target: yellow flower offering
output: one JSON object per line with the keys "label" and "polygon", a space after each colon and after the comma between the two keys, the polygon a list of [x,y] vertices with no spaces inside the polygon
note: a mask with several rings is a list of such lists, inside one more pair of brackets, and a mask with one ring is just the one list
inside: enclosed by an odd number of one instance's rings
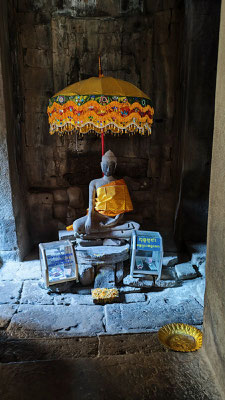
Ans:
{"label": "yellow flower offering", "polygon": [[105,288],[97,288],[92,290],[92,296],[94,303],[110,303],[118,299],[119,297],[119,293],[118,289],[114,288],[109,289]]}

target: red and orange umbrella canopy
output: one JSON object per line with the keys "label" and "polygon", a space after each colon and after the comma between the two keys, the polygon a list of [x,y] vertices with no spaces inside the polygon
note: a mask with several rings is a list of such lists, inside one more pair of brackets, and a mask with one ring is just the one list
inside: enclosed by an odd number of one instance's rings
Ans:
{"label": "red and orange umbrella canopy", "polygon": [[103,76],[100,69],[99,77],[94,77],[80,81],[69,86],[54,95],[49,101],[48,112],[50,127],[50,134],[58,133],[61,134],[74,132],[84,134],[93,131],[100,134],[104,134],[108,132],[115,134],[129,133],[150,134],[154,111],[150,98],[133,84],[122,80]]}

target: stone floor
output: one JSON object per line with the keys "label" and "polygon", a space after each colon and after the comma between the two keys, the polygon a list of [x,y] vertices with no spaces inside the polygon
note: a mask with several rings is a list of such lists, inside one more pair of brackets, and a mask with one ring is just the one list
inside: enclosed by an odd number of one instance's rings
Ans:
{"label": "stone floor", "polygon": [[[63,338],[16,340],[4,344],[4,356],[0,365],[0,400],[69,400],[73,399],[86,400],[151,400],[222,400],[216,378],[211,370],[203,349],[193,353],[179,353],[166,350],[160,345],[155,334],[148,333],[81,338]],[[0,343],[0,349],[3,349],[3,343]],[[17,354],[17,362],[15,362],[15,354]]]}
{"label": "stone floor", "polygon": [[[205,280],[194,271],[193,275],[183,277],[183,279],[171,281],[171,277],[166,277],[169,268],[163,268],[164,279],[160,288],[143,288],[131,286],[121,286],[120,291],[120,303],[110,304],[103,306],[93,304],[89,288],[78,286],[74,288],[74,293],[53,293],[40,287],[41,278],[39,260],[33,259],[21,263],[11,262],[6,263],[0,270],[0,327],[2,336],[18,338],[53,337],[93,336],[99,335],[157,331],[164,324],[175,322],[182,322],[201,327],[203,319],[204,292]],[[187,268],[180,264],[183,276]],[[124,280],[134,284],[128,275]]]}
{"label": "stone floor", "polygon": [[[163,324],[176,321],[190,323],[201,328],[203,315],[204,288],[205,284],[203,266],[201,270],[202,278],[199,273],[191,275],[186,274],[189,267],[180,267],[183,280],[179,278],[172,287],[149,289],[131,286],[121,287],[121,302],[103,306],[94,305],[88,288],[77,286],[74,293],[57,294],[42,289],[39,285],[41,279],[39,261],[32,259],[22,263],[8,262],[0,270],[0,400],[56,400],[60,399],[99,400],[148,400],[222,400],[214,374],[209,365],[203,349],[195,353],[177,353],[166,349],[159,343],[156,332]],[[171,286],[171,275],[165,279],[168,271],[164,268],[164,286]],[[129,277],[124,278],[132,283]]]}

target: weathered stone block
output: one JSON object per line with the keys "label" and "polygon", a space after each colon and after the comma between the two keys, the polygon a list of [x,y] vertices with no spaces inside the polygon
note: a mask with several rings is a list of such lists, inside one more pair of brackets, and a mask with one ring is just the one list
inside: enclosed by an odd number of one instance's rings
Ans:
{"label": "weathered stone block", "polygon": [[0,305],[0,328],[6,328],[15,312],[18,306],[12,305],[7,305],[3,304],[5,305]]}
{"label": "weathered stone block", "polygon": [[129,191],[135,191],[140,189],[140,179],[136,180],[129,177],[130,176],[125,176],[124,179],[128,187]]}
{"label": "weathered stone block", "polygon": [[67,215],[67,206],[63,204],[54,204],[53,207],[53,212],[54,218],[55,218],[64,222],[65,222]]}
{"label": "weathered stone block", "polygon": [[38,49],[44,49],[49,51],[49,47],[51,46],[51,30],[49,25],[39,24],[37,25],[35,25],[36,41],[36,45]]}
{"label": "weathered stone block", "polygon": [[57,235],[58,227],[58,221],[53,218],[53,194],[43,193],[33,193],[28,196],[28,203],[30,211],[30,224],[32,235],[34,240],[38,242],[50,241],[56,239]]}
{"label": "weathered stone block", "polygon": [[10,261],[6,262],[0,269],[0,279],[4,281],[9,280],[14,280],[19,281],[24,280],[37,279],[37,280],[41,278],[41,274],[40,261],[38,260],[35,260],[31,261],[26,261],[22,262]]}
{"label": "weathered stone block", "polygon": [[206,254],[207,250],[206,243],[187,243],[186,245],[189,253],[191,257],[191,261],[192,265],[200,266],[198,265],[206,261]]}
{"label": "weathered stone block", "polygon": [[139,288],[131,286],[123,286],[119,288],[120,293],[139,293],[141,290],[141,288]]}
{"label": "weathered stone block", "polygon": [[113,239],[107,238],[103,240],[103,246],[119,246],[123,244],[121,243],[125,244],[121,241],[123,240],[117,239]]}
{"label": "weathered stone block", "polygon": [[157,157],[151,156],[151,157],[148,162],[148,166],[147,175],[148,177],[159,178],[160,176],[160,159]]}
{"label": "weathered stone block", "polygon": [[20,35],[22,46],[24,48],[35,48],[36,46],[36,33],[35,28],[33,25],[29,24],[21,24],[20,27],[21,34]]}
{"label": "weathered stone block", "polygon": [[68,226],[73,224],[74,220],[80,217],[77,213],[78,212],[74,209],[70,207],[67,207],[66,220],[66,225]]}
{"label": "weathered stone block", "polygon": [[84,247],[97,246],[101,246],[103,243],[102,239],[92,239],[86,240],[88,239],[84,240],[86,239],[77,238],[76,241],[76,243],[80,246]]}
{"label": "weathered stone block", "polygon": [[66,190],[54,190],[53,193],[54,202],[57,203],[68,203],[69,197]]}
{"label": "weathered stone block", "polygon": [[[26,138],[26,142],[27,146],[37,147],[44,144],[47,139],[45,137],[49,136],[49,127],[47,114],[43,112],[41,113],[37,113],[37,112],[31,116],[33,117],[31,119],[29,116],[29,112],[25,117],[25,126],[24,126]],[[52,163],[53,168],[54,168],[54,164],[52,159],[51,158],[47,161]],[[42,158],[39,153],[38,157],[39,159]],[[47,165],[45,165],[46,169],[47,172]],[[48,171],[49,176],[50,175],[50,171]],[[34,168],[32,165],[32,169]]]}
{"label": "weathered stone block", "polygon": [[124,157],[118,157],[117,171],[118,175],[123,176],[129,176],[133,178],[137,178],[145,176],[147,176],[147,167],[148,161],[147,159],[143,159]]}
{"label": "weathered stone block", "polygon": [[175,266],[175,271],[177,275],[177,278],[183,280],[187,279],[191,279],[197,277],[197,274],[190,261],[185,263],[179,264]]}
{"label": "weathered stone block", "polygon": [[110,265],[110,263],[116,264],[118,262],[127,260],[129,257],[129,244],[122,246],[105,246],[85,247],[77,246],[76,251],[77,258],[78,260],[78,264],[88,264],[89,262],[96,265],[105,264]]}
{"label": "weathered stone block", "polygon": [[178,262],[178,257],[177,255],[174,255],[170,256],[164,256],[163,258],[162,265],[166,267],[171,267],[177,264]]}
{"label": "weathered stone block", "polygon": [[57,305],[75,305],[75,306],[79,304],[80,305],[93,305],[93,300],[91,295],[87,294],[73,294],[67,293],[65,294],[55,294],[51,295],[54,297],[54,304]]}
{"label": "weathered stone block", "polygon": [[28,89],[25,92],[24,103],[25,101],[25,113],[29,115],[26,116],[36,113],[43,113],[47,108],[49,102],[49,98],[48,94],[44,95],[33,95],[33,91]]}
{"label": "weathered stone block", "polygon": [[167,161],[163,163],[161,171],[160,186],[163,190],[170,188],[172,182],[171,177],[171,161]]}
{"label": "weathered stone block", "polygon": [[1,265],[1,264],[7,262],[11,260],[11,261],[15,261],[20,259],[20,254],[19,249],[15,250],[10,250],[8,251],[4,250],[0,250],[0,267]]}
{"label": "weathered stone block", "polygon": [[198,270],[203,277],[205,277],[205,273],[206,261],[202,261],[204,262],[200,262],[198,265]]}
{"label": "weathered stone block", "polygon": [[47,90],[52,91],[53,91],[52,72],[50,68],[39,68],[27,67],[25,68],[24,69],[24,85],[26,89],[32,89],[34,93],[46,92]]}
{"label": "weathered stone block", "polygon": [[49,51],[45,50],[35,49],[27,49],[24,56],[24,65],[28,65],[26,66],[31,67],[45,68],[50,66],[51,62],[50,55]]}
{"label": "weathered stone block", "polygon": [[73,186],[74,187],[69,187],[67,190],[67,192],[69,200],[69,205],[73,208],[83,208],[84,206],[83,196],[82,191],[79,187]]}
{"label": "weathered stone block", "polygon": [[171,10],[163,10],[160,12],[156,13],[154,17],[155,23],[155,31],[154,42],[160,44],[162,44],[166,42],[169,38],[169,26],[171,23]]}
{"label": "weathered stone block", "polygon": [[79,279],[80,283],[84,286],[92,285],[92,284],[94,281],[94,273],[95,275],[94,267],[90,264],[86,265],[82,264],[79,264],[78,271],[79,269]]}
{"label": "weathered stone block", "polygon": [[146,297],[144,293],[128,293],[130,294],[125,294],[125,299],[126,303],[131,303],[144,302],[146,301]]}
{"label": "weathered stone block", "polygon": [[111,288],[115,287],[115,265],[108,265],[106,264],[102,267],[98,268],[97,273],[95,278],[94,287],[97,288]]}
{"label": "weathered stone block", "polygon": [[147,304],[143,302],[124,304],[109,304],[105,306],[106,320],[106,329],[108,333],[130,332],[156,331],[162,326],[169,323],[177,322],[177,321],[194,325],[201,325],[203,320],[203,307],[199,305],[196,300],[192,299],[193,300],[185,300],[177,302],[177,304],[173,305],[165,303],[164,300],[151,304],[151,301]]}
{"label": "weathered stone block", "polygon": [[19,302],[20,293],[22,286],[22,282],[18,283],[18,282],[7,281],[3,281],[1,282],[0,283],[0,304],[5,304],[9,303],[16,304]]}
{"label": "weathered stone block", "polygon": [[96,307],[84,305],[77,305],[75,310],[74,305],[68,306],[36,305],[20,305],[18,313],[14,315],[7,330],[8,334],[22,338],[22,337],[53,336],[59,336],[89,335],[91,336],[103,332],[103,326],[102,322],[103,316],[103,307],[100,306]]}
{"label": "weathered stone block", "polygon": [[39,204],[52,205],[53,203],[53,195],[52,193],[44,192],[42,193],[31,193],[29,197],[29,203],[31,207],[35,207],[35,205]]}
{"label": "weathered stone block", "polygon": [[148,1],[145,1],[146,12],[151,13],[160,12],[165,9],[166,10],[172,9],[176,6],[177,2],[177,0],[158,0],[153,2],[150,0],[146,0]]}
{"label": "weathered stone block", "polygon": [[123,262],[120,262],[116,264],[116,284],[120,283],[123,279],[124,273],[124,267]]}
{"label": "weathered stone block", "polygon": [[136,191],[132,192],[132,197],[134,200],[135,201],[139,203],[146,202],[153,202],[153,192],[151,191],[144,191],[138,190],[140,191]]}
{"label": "weathered stone block", "polygon": [[[48,182],[50,181],[49,176],[56,176],[55,165],[53,159],[53,149],[49,146],[44,146],[42,145],[33,147],[32,142],[33,144],[33,135],[30,136],[28,144],[29,146],[29,151],[25,155],[25,160],[26,170],[28,182],[30,188],[35,187],[51,187]],[[33,166],[38,165],[38,168]],[[53,179],[56,180],[56,178]]]}
{"label": "weathered stone block", "polygon": [[30,304],[35,305],[39,304],[46,305],[53,305],[54,303],[54,297],[50,295],[46,289],[40,287],[38,281],[34,282],[29,281],[25,281],[23,287],[23,289],[21,299],[21,304]]}
{"label": "weathered stone block", "polygon": [[0,252],[1,250],[5,251],[9,251],[14,249],[14,247],[17,247],[17,241],[16,232],[15,221],[10,219],[4,220],[2,219],[0,222]]}
{"label": "weathered stone block", "polygon": [[162,269],[161,278],[163,280],[174,280],[176,279],[175,275],[174,268],[167,267],[163,267]]}
{"label": "weathered stone block", "polygon": [[75,157],[74,153],[69,153],[67,157],[67,164],[68,172],[64,176],[65,180],[69,183],[70,186],[89,184],[91,180],[95,179],[96,177],[101,176],[100,161],[99,157],[95,155],[91,155],[85,154],[81,157]]}
{"label": "weathered stone block", "polygon": [[148,280],[143,278],[144,279],[130,276],[132,275],[127,275],[123,280],[123,284],[125,285],[132,286],[140,288],[150,288],[155,285],[154,284],[153,279],[152,280]]}
{"label": "weathered stone block", "polygon": [[[123,157],[129,155],[131,166],[136,159],[140,166],[142,161],[149,158],[150,145],[150,137],[143,137],[139,135],[136,135],[131,138],[127,138],[126,136],[114,137],[107,137],[107,143],[108,143],[107,147],[112,150],[117,157],[122,157],[118,161],[117,167],[118,169],[122,160],[126,161]],[[132,176],[127,168],[127,172],[120,175],[121,176],[127,176],[131,178],[136,178]],[[115,76],[114,72],[112,76]],[[123,79],[122,76],[119,78]],[[124,148],[126,150],[124,153]],[[135,82],[135,78],[133,82]],[[134,159],[133,161],[130,159]],[[146,175],[142,175],[142,177],[144,176]],[[129,37],[130,39],[130,34]]]}

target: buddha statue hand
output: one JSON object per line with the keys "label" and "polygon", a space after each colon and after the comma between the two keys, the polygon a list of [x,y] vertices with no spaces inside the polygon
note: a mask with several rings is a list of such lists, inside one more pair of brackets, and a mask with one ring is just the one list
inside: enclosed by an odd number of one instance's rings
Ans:
{"label": "buddha statue hand", "polygon": [[85,223],[85,232],[88,234],[90,234],[92,229],[92,220],[90,215],[88,215]]}
{"label": "buddha statue hand", "polygon": [[106,222],[100,222],[100,227],[107,227],[105,228],[113,227],[119,223],[122,219],[124,214],[120,214],[118,215],[113,218],[108,218]]}

